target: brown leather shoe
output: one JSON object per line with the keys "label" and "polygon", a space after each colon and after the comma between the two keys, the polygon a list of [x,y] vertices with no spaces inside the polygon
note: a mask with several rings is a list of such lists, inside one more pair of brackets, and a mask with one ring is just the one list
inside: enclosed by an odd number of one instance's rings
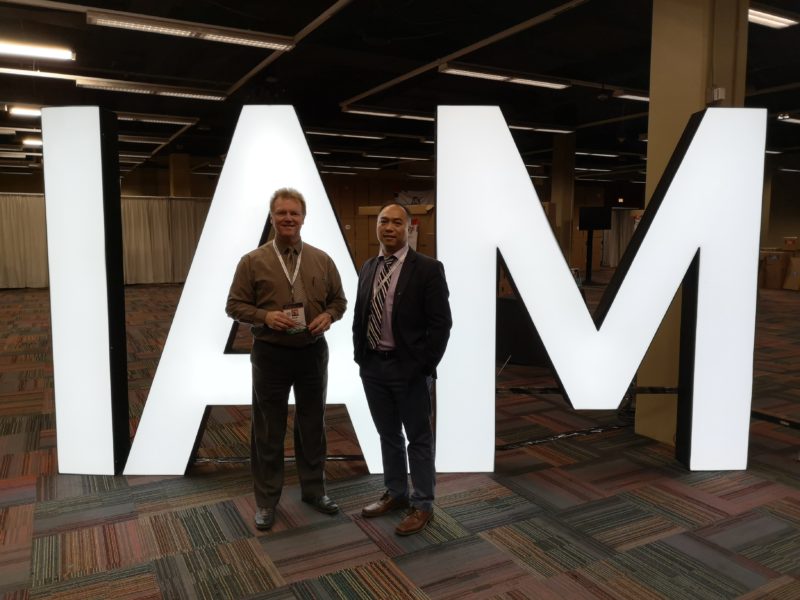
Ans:
{"label": "brown leather shoe", "polygon": [[405,536],[415,534],[423,530],[433,518],[433,511],[424,511],[413,507],[409,512],[405,518],[399,523],[395,530],[396,535]]}
{"label": "brown leather shoe", "polygon": [[362,516],[369,518],[382,516],[395,510],[407,508],[410,506],[407,498],[393,498],[387,490],[378,501],[370,504],[362,509]]}

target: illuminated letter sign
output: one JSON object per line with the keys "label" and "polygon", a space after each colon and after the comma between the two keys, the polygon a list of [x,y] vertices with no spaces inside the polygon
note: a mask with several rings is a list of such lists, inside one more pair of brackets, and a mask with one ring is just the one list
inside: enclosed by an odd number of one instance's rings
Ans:
{"label": "illuminated letter sign", "polygon": [[690,469],[744,469],[746,465],[752,379],[757,270],[766,116],[761,109],[710,109],[693,119],[640,225],[594,319],[587,310],[551,230],[521,158],[499,110],[492,107],[445,107],[439,109],[437,144],[437,251],[447,270],[454,325],[437,383],[438,469],[445,471],[493,471],[494,444],[496,253],[499,248],[574,409],[612,409],[618,406],[682,279],[692,293],[684,297],[684,314],[682,336],[692,335],[694,344],[682,341],[680,404],[691,430],[684,433]]}
{"label": "illuminated letter sign", "polygon": [[[437,468],[441,471],[492,471],[494,455],[494,375],[496,250],[500,249],[574,408],[617,408],[679,284],[684,281],[685,332],[693,334],[682,341],[681,408],[690,426],[678,431],[685,439],[691,469],[738,469],[745,468],[750,407],[761,184],[765,130],[764,110],[710,109],[691,126],[658,189],[594,319],[588,313],[547,222],[522,161],[498,109],[482,107],[442,107],[438,125],[438,249],[448,272],[454,327],[437,388]],[[183,474],[206,406],[249,404],[251,389],[249,357],[222,354],[231,327],[223,309],[237,260],[254,246],[267,218],[269,193],[288,185],[304,191],[309,213],[303,236],[326,250],[339,267],[347,297],[353,302],[357,279],[353,264],[292,107],[254,105],[243,109],[125,469],[126,474]],[[112,473],[109,404],[114,368],[107,368],[106,296],[114,285],[102,283],[111,263],[103,263],[102,220],[96,109],[51,109],[43,110],[59,459],[62,472]],[[328,402],[346,404],[369,469],[381,472],[380,450],[351,353],[352,310],[328,334],[331,349]],[[69,333],[69,321],[80,326],[80,333]],[[66,234],[77,253],[67,253]],[[82,366],[78,378],[68,368]],[[736,265],[736,276],[730,276],[728,265]]]}

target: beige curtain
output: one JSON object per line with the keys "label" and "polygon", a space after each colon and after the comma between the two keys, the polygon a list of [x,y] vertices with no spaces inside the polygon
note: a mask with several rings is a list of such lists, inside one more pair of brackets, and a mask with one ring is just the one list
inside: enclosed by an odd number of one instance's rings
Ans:
{"label": "beige curtain", "polygon": [[[124,280],[125,284],[180,282],[185,281],[210,204],[209,200],[156,197],[122,197],[121,202],[123,237],[123,256]],[[48,287],[47,253],[44,196],[39,194],[0,194],[0,288]]]}
{"label": "beige curtain", "polygon": [[164,283],[174,281],[172,275],[172,254],[170,245],[169,198],[122,198],[121,204],[122,212],[124,282],[128,284],[135,283]]}
{"label": "beige curtain", "polygon": [[172,273],[174,281],[185,281],[210,205],[210,201],[191,199],[173,198],[170,202],[170,231],[172,255]]}
{"label": "beige curtain", "polygon": [[48,287],[48,283],[46,234],[45,221],[44,198],[42,194],[0,194],[0,288]]}
{"label": "beige curtain", "polygon": [[626,209],[614,209],[612,212],[612,229],[603,231],[603,249],[602,264],[605,266],[616,268],[629,243],[634,231],[634,221],[633,217],[634,211]]}

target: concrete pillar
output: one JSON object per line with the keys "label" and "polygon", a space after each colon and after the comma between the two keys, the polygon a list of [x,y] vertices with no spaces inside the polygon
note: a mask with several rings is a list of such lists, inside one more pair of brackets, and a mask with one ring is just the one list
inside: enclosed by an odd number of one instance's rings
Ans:
{"label": "concrete pillar", "polygon": [[169,178],[170,196],[175,197],[191,197],[191,179],[190,156],[187,154],[169,154]]}
{"label": "concrete pillar", "polygon": [[575,175],[575,133],[570,134],[555,134],[551,176],[551,200],[555,208],[556,237],[567,262],[570,263],[572,243],[573,226]]}
{"label": "concrete pillar", "polygon": [[[646,186],[646,200],[650,200],[690,116],[708,106],[742,106],[744,102],[747,38],[747,0],[654,0],[650,77],[650,105],[648,125],[648,152]],[[680,292],[669,310],[638,372],[638,386],[677,387],[680,313]],[[635,432],[673,445],[676,429],[677,394],[638,394],[637,400]]]}

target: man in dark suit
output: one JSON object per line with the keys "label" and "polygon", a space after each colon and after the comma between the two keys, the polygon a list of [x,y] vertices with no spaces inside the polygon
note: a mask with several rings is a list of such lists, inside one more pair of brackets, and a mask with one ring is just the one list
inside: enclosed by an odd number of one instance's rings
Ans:
{"label": "man in dark suit", "polygon": [[[408,248],[410,214],[405,206],[390,203],[379,213],[376,230],[381,249],[379,255],[367,261],[360,270],[353,326],[355,355],[373,420],[380,436],[386,491],[379,500],[363,508],[363,517],[380,517],[398,509],[410,509],[396,529],[398,535],[409,535],[421,531],[432,518],[435,480],[435,459],[430,390],[436,367],[444,354],[452,323],[444,270],[440,262]],[[413,492],[409,493],[404,428],[408,439],[408,456]]]}

